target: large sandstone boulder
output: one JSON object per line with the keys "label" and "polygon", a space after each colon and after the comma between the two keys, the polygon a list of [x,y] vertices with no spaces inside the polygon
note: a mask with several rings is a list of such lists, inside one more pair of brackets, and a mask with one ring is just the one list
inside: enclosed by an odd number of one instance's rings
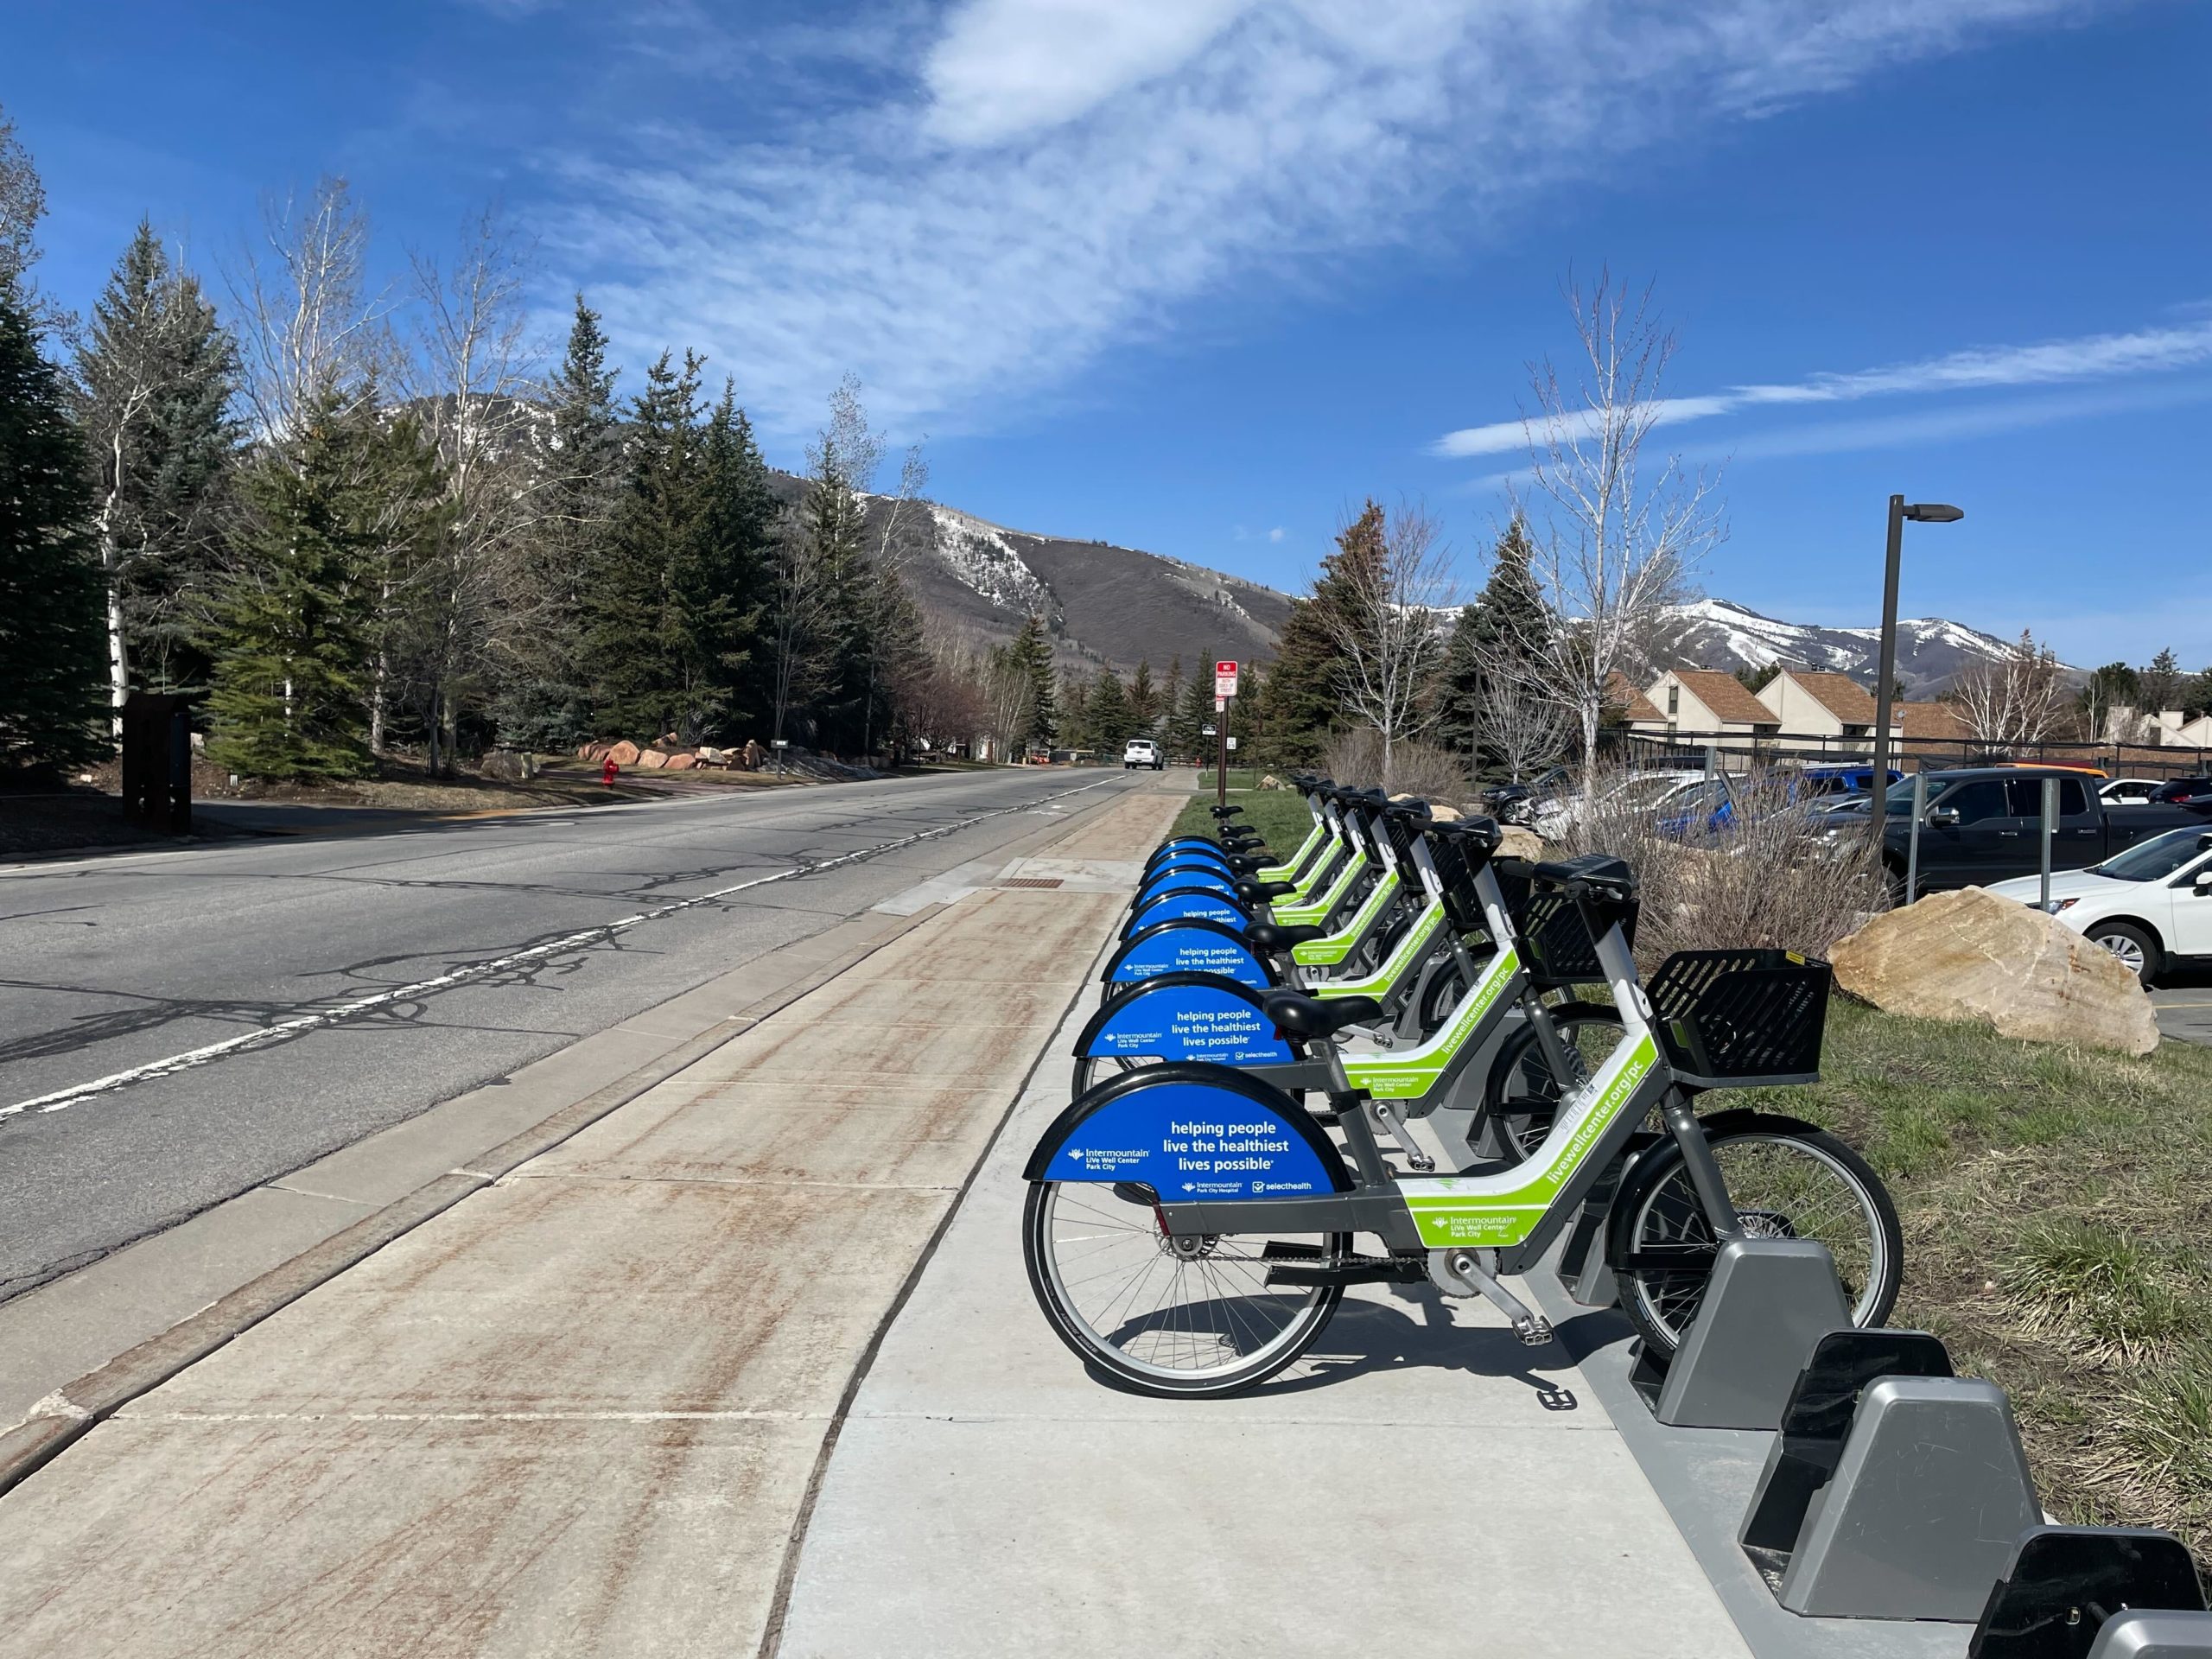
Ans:
{"label": "large sandstone boulder", "polygon": [[639,753],[636,761],[637,766],[643,769],[652,770],[663,769],[667,766],[668,755],[657,749],[646,749]]}
{"label": "large sandstone boulder", "polygon": [[1533,830],[1521,825],[1505,825],[1501,827],[1501,839],[1496,856],[1520,859],[1534,862],[1542,861],[1546,855],[1545,843]]}
{"label": "large sandstone boulder", "polygon": [[698,766],[698,757],[691,752],[683,752],[668,756],[665,763],[666,770],[679,771],[693,769]]}
{"label": "large sandstone boulder", "polygon": [[1432,821],[1442,823],[1457,822],[1461,820],[1463,815],[1459,809],[1445,804],[1431,803],[1429,810]]}
{"label": "large sandstone boulder", "polygon": [[1831,950],[1837,984],[1885,1011],[1916,1017],[1987,1024],[2006,1037],[2115,1050],[2139,1057],[2153,1052],[2160,1039],[2152,1003],[2133,975],[2111,956],[2056,918],[2020,902],[1969,887],[1880,915]]}
{"label": "large sandstone boulder", "polygon": [[602,759],[612,759],[618,766],[628,767],[639,764],[641,752],[637,745],[626,740],[613,744],[604,752]]}

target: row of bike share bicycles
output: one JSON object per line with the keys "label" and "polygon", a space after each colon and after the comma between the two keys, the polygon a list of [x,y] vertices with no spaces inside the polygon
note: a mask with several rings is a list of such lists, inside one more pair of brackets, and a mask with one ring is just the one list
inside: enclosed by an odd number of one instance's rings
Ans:
{"label": "row of bike share bicycles", "polygon": [[1858,1325],[1880,1325],[1898,1293],[1902,1249],[1895,1210],[1878,1176],[1848,1147],[1813,1124],[1759,1109],[1696,1110],[1705,1091],[1815,1082],[1830,981],[1827,963],[1774,950],[1681,951],[1644,982],[1633,957],[1637,880],[1624,861],[1596,855],[1545,863],[1499,856],[1500,829],[1488,818],[1436,822],[1425,804],[1299,777],[1313,824],[1302,846],[1278,859],[1230,806],[1214,808],[1216,834],[1170,838],[1148,861],[1078,1046],[1073,1097],[1029,1157],[1023,1247],[1033,1291],[1061,1339],[1110,1381],[1142,1393],[1224,1395],[1269,1378],[1309,1348],[1353,1283],[1427,1282],[1448,1295],[1487,1298],[1531,1345],[1551,1340],[1550,1325],[1500,1282],[1535,1264],[1573,1223],[1589,1233],[1648,1353],[1664,1361],[1696,1314],[1720,1242],[1737,1236],[1815,1238],[1832,1253]]}

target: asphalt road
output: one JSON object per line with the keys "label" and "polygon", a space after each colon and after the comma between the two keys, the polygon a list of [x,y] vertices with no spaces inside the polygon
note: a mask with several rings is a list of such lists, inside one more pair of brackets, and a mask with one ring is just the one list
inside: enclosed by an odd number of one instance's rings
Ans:
{"label": "asphalt road", "polygon": [[1130,785],[1125,775],[1007,771],[601,809],[334,839],[264,842],[0,868],[0,1301],[461,1093],[902,893]]}

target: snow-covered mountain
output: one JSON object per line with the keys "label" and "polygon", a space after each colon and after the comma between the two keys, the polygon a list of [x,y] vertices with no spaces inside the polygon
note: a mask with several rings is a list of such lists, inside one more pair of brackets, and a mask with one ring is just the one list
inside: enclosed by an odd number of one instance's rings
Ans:
{"label": "snow-covered mountain", "polygon": [[[1219,658],[1250,661],[1268,658],[1289,613],[1291,597],[1266,587],[1183,561],[1096,540],[1080,541],[1014,530],[939,504],[908,503],[900,507],[890,543],[902,558],[908,587],[942,633],[982,646],[1009,639],[1032,613],[1044,618],[1053,636],[1056,658],[1065,667],[1090,669],[1106,662],[1126,672],[1147,658],[1157,674],[1179,658],[1187,672]],[[878,535],[896,505],[888,498],[871,497],[868,509]],[[795,497],[798,480],[779,480],[780,486]]]}
{"label": "snow-covered mountain", "polygon": [[[1271,657],[1293,601],[1289,594],[1201,566],[1096,540],[1078,540],[1017,531],[934,502],[901,505],[893,538],[914,595],[942,632],[984,646],[1010,639],[1031,613],[1044,616],[1053,633],[1057,657],[1068,667],[1109,663],[1126,672],[1147,658],[1156,672],[1179,657],[1188,671],[1217,657],[1260,661]],[[1709,597],[1675,607],[1656,646],[1662,665],[1725,670],[1784,664],[1849,674],[1871,686],[1878,667],[1878,628],[1791,623],[1768,617],[1726,600]],[[1899,623],[1898,671],[1913,696],[1939,696],[1971,664],[2001,657],[2009,642],[1944,618],[1921,618]],[[896,504],[874,496],[868,504],[878,533]],[[801,480],[779,474],[779,492],[795,500]]]}
{"label": "snow-covered mountain", "polygon": [[[1780,621],[1723,599],[1705,598],[1675,608],[1659,644],[1658,657],[1667,665],[1725,670],[1784,664],[1846,673],[1871,684],[1878,669],[1879,631],[1877,626],[1842,627]],[[2003,656],[2009,642],[1943,618],[1900,620],[1897,640],[1897,671],[1911,695],[1923,698],[1942,693],[1967,667]]]}

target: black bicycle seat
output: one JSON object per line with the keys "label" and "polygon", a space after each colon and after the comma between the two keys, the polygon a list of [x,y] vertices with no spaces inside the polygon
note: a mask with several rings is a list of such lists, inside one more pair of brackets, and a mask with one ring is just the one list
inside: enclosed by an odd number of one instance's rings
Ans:
{"label": "black bicycle seat", "polygon": [[1281,925],[1257,922],[1246,924],[1245,936],[1255,946],[1265,950],[1287,952],[1297,945],[1325,936],[1328,930],[1317,925]]}
{"label": "black bicycle seat", "polygon": [[1630,866],[1620,857],[1593,853],[1563,861],[1539,862],[1533,867],[1533,877],[1547,885],[1572,890],[1576,887],[1609,891],[1626,897],[1634,895],[1637,881]]}
{"label": "black bicycle seat", "polygon": [[1383,1009],[1374,999],[1363,996],[1318,999],[1288,988],[1263,992],[1262,1008],[1281,1033],[1297,1038],[1325,1037],[1347,1026],[1380,1021]]}
{"label": "black bicycle seat", "polygon": [[1241,804],[1217,804],[1208,808],[1209,811],[1218,820],[1224,820],[1243,813],[1245,810]]}
{"label": "black bicycle seat", "polygon": [[1295,891],[1295,884],[1285,881],[1259,882],[1241,879],[1236,885],[1236,895],[1249,902],[1264,902]]}

